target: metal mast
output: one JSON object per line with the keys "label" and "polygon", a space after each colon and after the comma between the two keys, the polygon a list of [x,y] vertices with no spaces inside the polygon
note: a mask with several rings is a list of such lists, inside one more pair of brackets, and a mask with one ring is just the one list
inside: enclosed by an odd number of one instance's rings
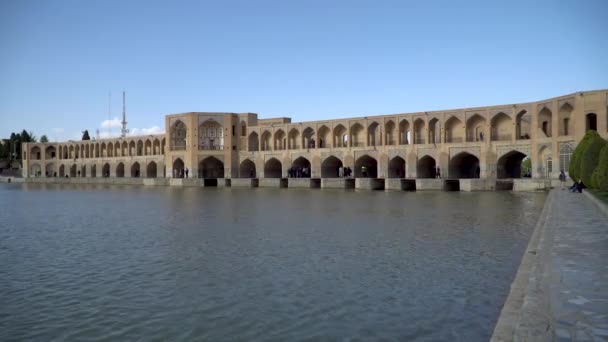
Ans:
{"label": "metal mast", "polygon": [[130,132],[129,131],[127,128],[126,114],[125,95],[125,91],[123,91],[123,105],[122,120],[121,125],[122,123],[121,136],[122,138],[126,137],[126,134]]}

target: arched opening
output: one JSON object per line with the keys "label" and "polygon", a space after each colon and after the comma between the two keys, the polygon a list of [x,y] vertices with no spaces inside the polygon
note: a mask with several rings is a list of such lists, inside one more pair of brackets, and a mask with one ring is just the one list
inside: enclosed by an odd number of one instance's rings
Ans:
{"label": "arched opening", "polygon": [[516,117],[516,138],[519,140],[530,139],[531,135],[531,115],[527,111],[523,110],[518,113]]}
{"label": "arched opening", "polygon": [[552,135],[552,113],[548,108],[544,107],[540,112],[538,116],[538,122],[541,134],[541,138],[547,137],[551,137]]}
{"label": "arched opening", "polygon": [[160,141],[157,139],[155,139],[153,143],[153,154],[155,155],[159,155],[161,150],[160,149]]}
{"label": "arched opening", "polygon": [[419,118],[414,121],[414,144],[425,144],[425,124],[424,120]]}
{"label": "arched opening", "polygon": [[68,150],[67,146],[63,146],[63,159],[68,159]]}
{"label": "arched opening", "polygon": [[334,138],[334,142],[333,146],[337,148],[348,147],[348,136],[346,128],[343,125],[339,124],[338,125],[334,127],[333,134]]}
{"label": "arched opening", "polygon": [[388,177],[391,178],[405,178],[406,163],[404,159],[399,156],[396,156],[389,161]]}
{"label": "arched opening", "polygon": [[110,141],[107,145],[107,157],[113,157],[114,153],[113,153],[114,151],[113,150],[114,146]]}
{"label": "arched opening", "polygon": [[429,143],[435,144],[440,143],[440,136],[439,134],[440,130],[440,126],[438,118],[434,118],[429,121],[429,133],[428,131],[429,137]]}
{"label": "arched opening", "polygon": [[62,164],[59,168],[59,176],[61,177],[65,177],[65,166],[63,165]]}
{"label": "arched opening", "polygon": [[223,162],[218,159],[214,157],[208,157],[199,162],[199,178],[211,179],[224,178],[224,166]]}
{"label": "arched opening", "polygon": [[271,134],[269,131],[265,131],[262,133],[261,140],[261,151],[270,151],[271,149]]}
{"label": "arched opening", "polygon": [[173,162],[172,169],[173,178],[184,178],[184,162],[180,159],[182,158],[178,158]]}
{"label": "arched opening", "polygon": [[275,132],[274,137],[274,149],[277,150],[284,150],[286,146],[286,141],[285,134],[283,130],[280,129]]}
{"label": "arched opening", "polygon": [[30,176],[39,177],[43,174],[42,173],[41,166],[38,164],[33,164],[31,165],[30,166],[30,171],[29,169],[30,175]]}
{"label": "arched opening", "polygon": [[377,160],[367,155],[364,155],[357,159],[355,163],[355,168],[354,173],[356,178],[377,178]]}
{"label": "arched opening", "polygon": [[318,146],[320,148],[324,148],[331,147],[332,145],[330,137],[330,130],[327,126],[323,125],[319,128],[318,133],[318,139],[319,137]]}
{"label": "arched opening", "polygon": [[87,174],[86,165],[81,165],[80,176],[81,177],[87,177]]}
{"label": "arched opening", "polygon": [[116,169],[116,177],[121,178],[123,178],[125,174],[124,165],[121,161],[117,166]]}
{"label": "arched opening", "polygon": [[138,140],[137,145],[137,156],[143,156],[143,150],[144,146],[142,141],[140,140]]}
{"label": "arched opening", "polygon": [[239,171],[239,177],[242,178],[256,178],[256,170],[255,163],[248,159],[246,159],[240,164]]}
{"label": "arched opening", "polygon": [[461,120],[454,116],[452,116],[446,121],[445,126],[445,139],[444,137],[446,143],[459,143],[464,142],[465,130]]}
{"label": "arched opening", "polygon": [[467,137],[467,142],[473,142],[484,141],[486,138],[484,130],[486,124],[486,120],[478,114],[475,114],[469,118],[466,123]]}
{"label": "arched opening", "polygon": [[70,177],[74,178],[75,177],[76,177],[78,173],[77,170],[77,166],[78,165],[74,164],[70,167]]}
{"label": "arched opening", "polygon": [[564,103],[566,104],[562,105],[558,113],[559,123],[559,136],[567,136],[573,134],[570,126],[572,111],[573,113],[573,107],[568,103]]}
{"label": "arched opening", "polygon": [[199,150],[223,150],[224,146],[224,133],[223,126],[215,120],[209,119],[202,123],[199,127]]}
{"label": "arched opening", "polygon": [[257,133],[255,132],[253,132],[249,135],[248,140],[248,151],[254,152],[255,151],[259,151],[259,137]]}
{"label": "arched opening", "polygon": [[156,178],[157,176],[157,165],[154,161],[150,161],[152,162],[149,162],[146,168],[146,177],[149,178]]}
{"label": "arched opening", "polygon": [[[361,147],[365,146],[365,138],[364,127],[360,124],[359,123],[355,123],[355,124],[351,126],[351,146],[354,147]],[[348,144],[346,140],[345,143],[345,147],[349,145]]]}
{"label": "arched opening", "polygon": [[266,162],[264,168],[264,177],[267,178],[282,178],[282,165],[280,161],[275,158],[272,158]]}
{"label": "arched opening", "polygon": [[321,167],[321,178],[339,178],[339,168],[343,166],[343,164],[341,160],[334,156],[329,156],[322,162]]}
{"label": "arched opening", "polygon": [[69,159],[75,159],[74,151],[74,147],[75,146],[71,145],[69,147]]}
{"label": "arched opening", "polygon": [[426,155],[417,161],[417,178],[435,178],[436,172],[436,163],[435,159],[427,155]]}
{"label": "arched opening", "polygon": [[162,138],[161,143],[161,147],[160,154],[165,154],[166,143],[165,138]]}
{"label": "arched opening", "polygon": [[396,127],[395,123],[391,120],[390,120],[385,123],[385,137],[386,145],[395,145],[396,143],[396,138],[395,140],[396,134]]}
{"label": "arched opening", "polygon": [[96,170],[96,166],[94,163],[93,166],[92,164],[90,168],[91,170],[91,176],[92,178],[96,178],[97,177]]}
{"label": "arched opening", "polygon": [[512,138],[512,122],[511,118],[506,114],[501,112],[497,114],[492,118],[491,123],[491,141],[510,141]]}
{"label": "arched opening", "polygon": [[121,156],[135,156],[136,152],[136,146],[135,141],[130,141],[128,145],[126,141],[122,143],[122,147]]}
{"label": "arched opening", "polygon": [[368,146],[382,146],[382,136],[380,126],[377,122],[372,122],[368,127]]}
{"label": "arched opening", "polygon": [[45,158],[47,159],[51,159],[56,157],[56,149],[54,146],[50,146],[46,148],[45,153]]}
{"label": "arched opening", "polygon": [[311,148],[315,148],[314,134],[315,134],[313,129],[311,127],[307,127],[303,132],[302,135],[302,139],[303,147],[307,148],[307,149]]}
{"label": "arched opening", "polygon": [[311,170],[311,166],[310,161],[303,157],[298,157],[300,158],[295,159],[292,164],[292,177],[305,178],[310,178]]}
{"label": "arched opening", "polygon": [[119,157],[120,155],[120,149],[121,149],[119,141],[118,143],[117,141],[114,145],[114,157]]}
{"label": "arched opening", "polygon": [[110,167],[109,163],[105,163],[103,167],[102,168],[102,177],[106,178],[109,177],[110,177]]}
{"label": "arched opening", "polygon": [[410,138],[410,125],[408,121],[404,119],[400,121],[399,126],[399,144],[402,145],[406,145],[411,143]]}
{"label": "arched opening", "polygon": [[499,158],[497,162],[497,178],[520,178],[526,173],[522,168],[522,161],[528,156],[518,151],[510,151],[504,155]]}
{"label": "arched opening", "polygon": [[150,140],[146,140],[145,142],[144,155],[148,156],[152,154],[152,144]]}
{"label": "arched opening", "polygon": [[57,176],[54,163],[48,163],[45,168],[45,176],[48,177],[55,177]]}
{"label": "arched opening", "polygon": [[103,143],[101,145],[101,157],[107,157],[107,152],[106,145],[107,144]]}
{"label": "arched opening", "polygon": [[295,128],[293,128],[289,131],[288,138],[288,149],[300,149],[300,135],[299,131]]}
{"label": "arched opening", "polygon": [[594,113],[590,113],[586,115],[586,131],[593,130],[597,131],[597,115]]}
{"label": "arched opening", "polygon": [[181,120],[177,120],[170,128],[170,146],[171,150],[186,150],[186,142],[187,128],[185,124]]}
{"label": "arched opening", "polygon": [[89,158],[90,157],[90,153],[91,145],[86,145],[85,148],[85,158]]}
{"label": "arched opening", "polygon": [[41,151],[40,147],[36,146],[34,146],[30,151],[30,156],[31,160],[41,160]]}
{"label": "arched opening", "polygon": [[96,143],[95,146],[95,158],[99,158],[100,156],[99,144]]}
{"label": "arched opening", "polygon": [[81,146],[77,145],[75,147],[75,159],[81,158],[80,157],[80,147]]}
{"label": "arched opening", "polygon": [[462,152],[451,158],[449,165],[449,178],[480,178],[480,166],[479,159],[475,156],[466,152]]}
{"label": "arched opening", "polygon": [[137,162],[136,162],[132,164],[131,169],[131,177],[134,178],[139,178],[140,176],[140,164]]}

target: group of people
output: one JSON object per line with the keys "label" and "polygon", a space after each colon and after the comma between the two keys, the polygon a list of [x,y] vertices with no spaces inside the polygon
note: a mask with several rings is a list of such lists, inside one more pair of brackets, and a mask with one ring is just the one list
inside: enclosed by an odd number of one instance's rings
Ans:
{"label": "group of people", "polygon": [[[580,178],[577,183],[576,180],[569,188],[570,192],[576,193],[574,192],[582,193],[582,190],[586,188],[586,187]],[[566,189],[564,188],[566,180],[566,176],[563,170],[561,170],[560,173],[559,178],[561,185],[562,190]]]}
{"label": "group of people", "polygon": [[178,169],[174,169],[173,172],[173,178],[188,178],[189,173],[189,169],[186,167],[187,168]]}
{"label": "group of people", "polygon": [[288,170],[288,177],[291,178],[309,178],[310,176],[310,169],[306,167],[290,167]]}
{"label": "group of people", "polygon": [[[347,177],[351,177],[352,175],[352,169],[349,167],[344,167],[340,166],[338,169],[338,175],[340,178]],[[361,172],[362,170],[362,174],[365,173],[364,178],[366,175],[367,171],[365,167],[366,166],[363,166]]]}

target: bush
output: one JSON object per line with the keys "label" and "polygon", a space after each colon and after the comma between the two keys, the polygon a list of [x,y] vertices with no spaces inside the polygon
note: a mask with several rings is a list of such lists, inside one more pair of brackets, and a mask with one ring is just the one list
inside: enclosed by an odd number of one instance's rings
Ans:
{"label": "bush", "polygon": [[603,139],[597,134],[591,138],[586,149],[582,154],[580,170],[580,176],[582,180],[585,185],[591,188],[597,188],[592,179],[593,173],[598,165],[601,149],[606,145],[606,141]]}
{"label": "bush", "polygon": [[569,174],[573,181],[577,182],[581,177],[581,164],[582,156],[586,149],[591,139],[595,137],[599,138],[599,134],[596,131],[590,130],[585,135],[579,143],[575,149],[572,155],[569,166],[568,170]]}
{"label": "bush", "polygon": [[592,180],[596,188],[601,189],[599,190],[608,192],[608,141],[602,149],[600,153],[598,165],[597,166],[593,173]]}

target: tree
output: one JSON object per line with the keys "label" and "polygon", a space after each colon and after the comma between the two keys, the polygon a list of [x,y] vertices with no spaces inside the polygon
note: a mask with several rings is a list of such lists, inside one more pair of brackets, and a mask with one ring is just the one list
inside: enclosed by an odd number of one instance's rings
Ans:
{"label": "tree", "polygon": [[593,181],[592,176],[598,164],[601,150],[606,145],[606,141],[603,139],[596,133],[589,141],[588,145],[586,149],[582,155],[580,171],[580,177],[585,185],[592,188],[596,188],[597,186]]}
{"label": "tree", "polygon": [[83,133],[82,139],[83,141],[86,140],[91,140],[89,135],[88,130],[85,130]]}
{"label": "tree", "polygon": [[40,142],[43,143],[48,143],[49,141],[46,135],[42,135],[40,138]]}
{"label": "tree", "polygon": [[576,182],[581,179],[580,174],[581,162],[582,156],[588,145],[591,139],[595,136],[599,137],[599,134],[595,131],[588,131],[583,138],[576,147],[574,152],[573,152],[569,167],[569,174],[572,180]]}
{"label": "tree", "polygon": [[604,146],[600,152],[599,161],[597,166],[593,173],[592,179],[594,184],[596,188],[600,189],[602,191],[608,191],[608,141]]}

